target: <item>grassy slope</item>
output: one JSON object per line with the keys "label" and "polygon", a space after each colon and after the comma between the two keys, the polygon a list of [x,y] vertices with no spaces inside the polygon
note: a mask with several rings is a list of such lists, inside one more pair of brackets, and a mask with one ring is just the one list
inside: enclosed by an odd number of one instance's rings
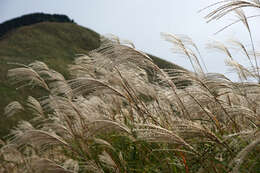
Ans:
{"label": "grassy slope", "polygon": [[[11,86],[7,83],[6,74],[7,70],[16,66],[7,64],[16,62],[20,63],[27,64],[35,60],[40,60],[48,64],[52,68],[62,73],[66,76],[68,73],[66,69],[67,64],[72,62],[74,55],[80,53],[85,53],[99,46],[99,34],[95,33],[95,32],[72,23],[50,23],[46,22],[20,28],[5,35],[0,41],[0,112],[0,116],[3,112],[3,109],[10,101],[23,99],[26,91],[18,92]],[[0,131],[0,136],[6,133],[6,131],[16,121],[5,123],[7,119],[3,116],[1,116],[0,123],[1,130]]]}
{"label": "grassy slope", "polygon": [[[19,28],[7,34],[0,39],[0,100],[0,115],[3,114],[3,108],[11,101],[24,99],[24,96],[28,95],[27,91],[21,91],[17,92],[14,87],[10,86],[7,81],[6,76],[7,70],[13,67],[18,67],[7,63],[18,63],[27,64],[35,60],[39,60],[45,62],[49,67],[54,69],[66,76],[68,76],[66,69],[67,64],[71,63],[76,54],[86,53],[91,50],[96,49],[99,45],[99,34],[86,28],[80,26],[72,23],[57,23],[43,22],[45,23],[40,23],[29,26]],[[6,130],[10,128],[16,122],[14,117],[13,121],[6,123],[7,119],[3,116],[1,116],[0,123],[1,130],[0,135],[6,134]],[[159,58],[151,56],[157,65],[162,68],[180,68],[180,67]],[[26,117],[19,117],[19,119],[29,117],[24,115]]]}

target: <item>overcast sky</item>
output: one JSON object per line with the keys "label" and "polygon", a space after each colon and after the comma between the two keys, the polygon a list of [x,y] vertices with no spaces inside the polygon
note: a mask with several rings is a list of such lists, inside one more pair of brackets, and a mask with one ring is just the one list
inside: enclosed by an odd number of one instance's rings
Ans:
{"label": "overcast sky", "polygon": [[[196,42],[201,50],[203,57],[210,72],[219,72],[224,73],[228,70],[224,65],[224,59],[226,58],[223,54],[210,52],[205,50],[205,44],[212,38],[217,40],[224,41],[231,37],[240,39],[245,43],[249,43],[248,35],[242,24],[237,24],[221,33],[217,35],[213,35],[217,30],[236,19],[231,16],[217,23],[215,22],[207,24],[203,18],[208,12],[198,13],[198,10],[217,1],[215,0],[127,0],[0,0],[0,23],[15,17],[34,12],[39,12],[65,14],[67,15],[80,25],[90,28],[101,34],[113,34],[125,39],[132,41],[135,45],[137,49],[142,50],[160,57],[167,60],[185,67],[191,69],[187,59],[172,54],[170,50],[171,44],[163,40],[160,36],[160,32],[169,32],[175,34],[185,34],[193,38],[194,42]],[[255,38],[259,38],[260,34],[254,31],[260,28],[260,17],[252,20],[253,24],[252,28]],[[259,40],[255,40],[257,45]],[[258,11],[250,11],[255,13]],[[239,60],[244,61],[240,57]]]}

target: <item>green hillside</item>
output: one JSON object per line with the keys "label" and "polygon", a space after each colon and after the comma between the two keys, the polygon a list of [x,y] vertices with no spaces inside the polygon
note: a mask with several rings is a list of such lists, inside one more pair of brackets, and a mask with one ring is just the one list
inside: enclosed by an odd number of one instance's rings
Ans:
{"label": "green hillside", "polygon": [[[62,73],[66,77],[68,77],[67,64],[72,63],[73,60],[76,54],[83,54],[98,47],[100,43],[99,38],[100,38],[99,34],[91,30],[78,25],[74,23],[65,23],[45,22],[18,28],[4,35],[0,40],[0,99],[1,97],[0,106],[0,114],[2,115],[4,111],[3,108],[10,102],[14,100],[19,100],[23,99],[27,92],[23,90],[18,93],[14,86],[10,86],[6,77],[7,71],[9,68],[18,67],[12,63],[27,64],[36,60],[39,60],[44,62],[50,67]],[[0,120],[0,128],[1,126],[0,136],[6,134],[6,130],[16,123],[15,117],[12,122],[5,123],[7,120],[4,115]],[[178,66],[156,57],[151,56],[155,63],[162,68],[182,68]],[[25,114],[24,117],[20,117],[17,119],[29,117]]]}
{"label": "green hillside", "polygon": [[66,75],[67,75],[66,66],[69,62],[70,64],[77,53],[86,53],[91,50],[97,48],[99,45],[99,35],[95,32],[72,23],[40,23],[37,24],[20,28],[4,36],[0,41],[0,89],[0,97],[4,99],[0,104],[1,109],[6,103],[5,99],[11,101],[13,99],[10,95],[9,91],[9,87],[6,82],[6,73],[9,68],[13,66],[9,65],[9,63],[18,63],[27,64],[35,60],[40,60],[48,64],[52,68]]}
{"label": "green hillside", "polygon": [[[14,87],[9,85],[6,78],[7,70],[15,66],[9,63],[18,63],[27,64],[35,60],[40,60],[44,62],[54,69],[60,72],[66,76],[68,76],[67,67],[66,69],[67,64],[72,62],[76,54],[82,53],[86,53],[91,50],[97,48],[99,45],[99,34],[91,30],[72,23],[55,23],[46,22],[28,26],[22,27],[8,33],[0,39],[0,99],[1,97],[0,106],[0,114],[3,114],[3,109],[10,101],[22,99],[23,97],[20,92],[18,93]],[[5,123],[6,119],[3,115],[0,121],[1,132],[0,130],[0,136],[2,136],[8,128],[5,126],[10,126]],[[28,91],[23,91],[24,94]]]}

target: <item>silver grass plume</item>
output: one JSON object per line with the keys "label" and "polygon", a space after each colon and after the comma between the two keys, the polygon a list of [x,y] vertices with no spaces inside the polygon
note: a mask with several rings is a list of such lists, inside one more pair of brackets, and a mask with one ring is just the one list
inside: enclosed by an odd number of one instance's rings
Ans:
{"label": "silver grass plume", "polygon": [[14,101],[10,103],[5,107],[4,111],[4,115],[7,115],[5,116],[10,117],[16,114],[17,113],[24,111],[24,107],[17,101]]}

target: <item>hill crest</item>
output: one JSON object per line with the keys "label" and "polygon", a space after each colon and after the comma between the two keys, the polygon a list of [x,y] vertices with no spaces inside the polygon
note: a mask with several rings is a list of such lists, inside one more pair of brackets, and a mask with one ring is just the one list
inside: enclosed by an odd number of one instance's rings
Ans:
{"label": "hill crest", "polygon": [[4,22],[0,24],[0,37],[2,37],[7,33],[18,28],[25,26],[31,25],[42,22],[51,22],[70,23],[74,23],[74,21],[67,16],[66,15],[56,14],[37,13],[33,13],[31,14],[27,14],[20,17],[15,18]]}

